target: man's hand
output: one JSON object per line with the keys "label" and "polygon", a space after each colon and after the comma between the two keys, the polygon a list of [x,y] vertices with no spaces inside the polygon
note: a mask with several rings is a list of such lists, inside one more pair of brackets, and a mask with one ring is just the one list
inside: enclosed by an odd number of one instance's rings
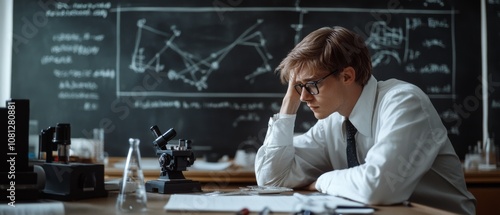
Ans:
{"label": "man's hand", "polygon": [[309,185],[304,188],[311,191],[317,191],[317,189],[315,187],[316,181],[314,182]]}
{"label": "man's hand", "polygon": [[296,83],[296,76],[295,72],[290,72],[290,78],[288,82],[288,86],[287,91],[283,99],[282,105],[280,111],[281,114],[296,114],[298,109],[300,105],[300,96],[295,89],[294,86]]}

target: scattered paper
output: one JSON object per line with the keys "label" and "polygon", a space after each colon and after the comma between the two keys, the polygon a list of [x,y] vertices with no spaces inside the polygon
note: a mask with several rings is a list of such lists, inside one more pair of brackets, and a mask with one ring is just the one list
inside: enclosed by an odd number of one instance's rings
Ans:
{"label": "scattered paper", "polygon": [[[160,165],[157,158],[142,158],[141,161],[141,166],[142,170],[160,170]],[[125,168],[125,165],[126,161],[124,160],[119,162],[114,163],[114,168],[123,169]]]}
{"label": "scattered paper", "polygon": [[208,162],[201,160],[196,160],[190,168],[187,169],[200,170],[224,170],[231,166],[231,162]]}
{"label": "scattered paper", "polygon": [[261,211],[265,208],[269,209],[273,212],[281,212],[288,213],[297,212],[305,208],[312,211],[324,210],[324,206],[328,203],[328,206],[334,208],[340,205],[346,207],[364,207],[365,205],[338,197],[329,195],[306,195],[307,201],[304,200],[303,195],[300,197],[288,195],[252,195],[230,196],[195,195],[193,194],[175,194],[171,196],[164,209],[168,211],[192,211],[231,212],[235,212],[245,208],[253,212],[257,211]]}

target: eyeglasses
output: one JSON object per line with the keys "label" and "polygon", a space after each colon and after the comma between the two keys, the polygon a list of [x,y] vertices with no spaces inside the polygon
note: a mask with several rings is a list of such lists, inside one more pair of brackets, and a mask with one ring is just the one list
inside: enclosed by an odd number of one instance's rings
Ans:
{"label": "eyeglasses", "polygon": [[329,76],[335,73],[337,71],[333,71],[335,72],[332,72],[320,79],[316,81],[311,81],[304,84],[298,84],[294,85],[294,87],[298,94],[301,95],[302,93],[302,88],[305,88],[311,95],[315,95],[319,94],[318,84]]}

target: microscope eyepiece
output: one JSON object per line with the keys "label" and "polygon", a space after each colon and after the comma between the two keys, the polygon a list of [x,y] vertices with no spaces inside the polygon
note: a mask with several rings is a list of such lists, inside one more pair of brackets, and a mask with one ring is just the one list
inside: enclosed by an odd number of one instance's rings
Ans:
{"label": "microscope eyepiece", "polygon": [[156,137],[157,137],[153,142],[154,145],[157,149],[166,150],[166,146],[170,140],[176,136],[176,131],[172,128],[171,128],[167,131],[165,133],[161,134],[159,127],[155,125],[150,128],[150,129],[155,136]]}
{"label": "microscope eyepiece", "polygon": [[70,124],[66,123],[58,123],[55,128],[55,130],[52,142],[59,145],[71,145],[71,131]]}

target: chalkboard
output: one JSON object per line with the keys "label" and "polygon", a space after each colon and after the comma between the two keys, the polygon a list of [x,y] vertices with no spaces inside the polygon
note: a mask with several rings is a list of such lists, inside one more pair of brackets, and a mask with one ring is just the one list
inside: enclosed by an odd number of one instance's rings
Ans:
{"label": "chalkboard", "polygon": [[[192,139],[196,155],[215,153],[233,156],[236,150],[246,144],[262,144],[270,115],[278,112],[286,87],[280,83],[274,69],[290,49],[307,34],[323,26],[344,26],[363,36],[371,51],[375,77],[379,80],[397,78],[416,84],[428,94],[448,129],[450,138],[459,156],[463,158],[466,148],[482,138],[480,98],[475,98],[481,72],[479,3],[472,1],[363,1],[359,0],[341,1],[154,1],[48,1],[23,0],[14,2],[12,97],[31,99],[31,119],[37,121],[40,129],[61,122],[71,123],[73,137],[89,137],[93,128],[101,127],[105,129],[105,150],[112,156],[126,156],[129,136],[141,139],[141,153],[145,156],[155,156],[151,143],[154,138],[148,128],[157,124],[163,132],[172,127],[177,131],[177,138]],[[316,122],[313,116],[305,105],[299,111],[296,132],[304,132]]]}

